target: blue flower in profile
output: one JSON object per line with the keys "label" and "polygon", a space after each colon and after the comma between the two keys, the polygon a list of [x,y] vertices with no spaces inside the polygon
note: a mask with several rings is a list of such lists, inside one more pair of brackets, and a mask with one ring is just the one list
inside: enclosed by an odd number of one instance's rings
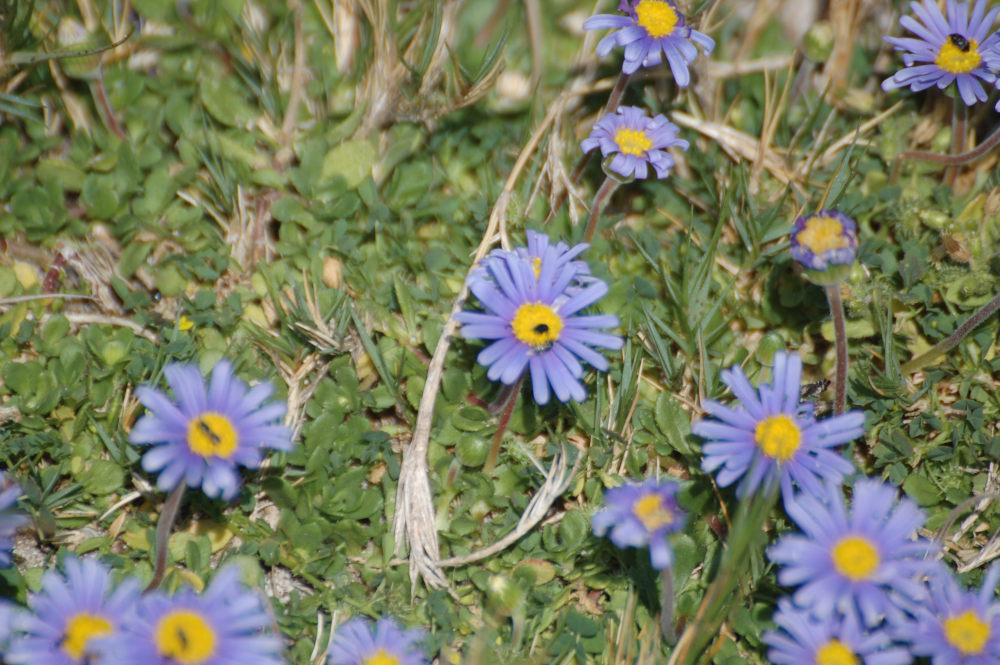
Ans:
{"label": "blue flower in profile", "polygon": [[915,622],[899,632],[899,638],[909,643],[914,654],[931,658],[932,665],[1000,665],[1000,605],[995,596],[1000,574],[1000,564],[994,564],[985,577],[981,588],[978,592],[962,590],[951,571],[940,565],[936,574],[930,576],[927,600],[917,605]]}
{"label": "blue flower in profile", "polygon": [[243,586],[239,581],[237,567],[231,566],[218,572],[202,594],[186,588],[170,597],[157,592],[143,597],[139,609],[131,615],[119,634],[103,643],[102,658],[92,665],[120,665],[127,663],[152,665],[283,665],[281,639],[272,631],[272,620],[259,594]]}
{"label": "blue flower in profile", "polygon": [[678,505],[676,498],[678,487],[676,481],[647,479],[639,484],[632,483],[608,489],[605,495],[605,504],[592,518],[591,522],[595,535],[602,536],[610,530],[609,539],[620,548],[649,546],[652,565],[657,571],[672,567],[672,551],[666,536],[682,529],[687,515]]}
{"label": "blue flower in profile", "polygon": [[915,538],[916,532],[924,524],[924,515],[909,498],[899,499],[895,488],[872,479],[863,479],[854,484],[851,508],[846,507],[841,486],[827,484],[824,498],[803,494],[785,500],[786,512],[804,534],[787,534],[768,550],[769,559],[781,567],[776,578],[783,586],[799,586],[793,597],[795,604],[807,609],[819,619],[826,620],[838,614],[868,627],[876,627],[885,617],[895,623],[923,592],[917,578],[929,571],[931,563],[924,558],[935,550],[928,540]]}
{"label": "blue flower in profile", "polygon": [[643,179],[648,178],[648,166],[652,166],[659,179],[666,178],[676,161],[665,149],[675,146],[688,150],[688,141],[678,138],[679,128],[660,114],[651,119],[642,108],[627,106],[617,108],[617,113],[608,113],[597,122],[589,136],[581,142],[581,149],[586,153],[599,146],[603,157],[614,156],[607,168],[621,176]]}
{"label": "blue flower in profile", "polygon": [[0,470],[0,567],[9,567],[11,563],[10,555],[13,545],[13,538],[16,531],[28,521],[27,516],[19,512],[16,507],[16,503],[22,492],[19,485],[6,476],[4,472]]}
{"label": "blue flower in profile", "polygon": [[14,634],[3,657],[8,665],[89,665],[105,650],[105,640],[119,633],[126,618],[134,614],[139,596],[139,586],[137,580],[128,580],[116,586],[111,581],[109,570],[96,560],[70,557],[65,560],[65,576],[51,570],[44,573],[41,580],[42,592],[28,595],[28,612],[19,612],[14,619]]}
{"label": "blue flower in profile", "polygon": [[391,619],[381,618],[374,625],[369,621],[357,618],[349,621],[338,628],[330,645],[327,665],[429,665],[418,647],[423,635],[420,630],[403,630]]}
{"label": "blue flower in profile", "polygon": [[699,45],[708,56],[713,50],[716,43],[710,37],[686,25],[685,18],[674,3],[668,0],[621,0],[619,10],[627,15],[596,15],[587,19],[583,24],[584,30],[591,30],[612,28],[617,30],[602,39],[597,46],[597,54],[604,57],[617,45],[625,48],[622,70],[624,74],[632,74],[640,67],[651,67],[659,65],[665,56],[678,87],[687,87],[690,81],[688,65],[696,59],[698,51],[694,44]]}
{"label": "blue flower in profile", "polygon": [[837,616],[823,620],[816,618],[808,611],[796,607],[786,598],[781,598],[773,620],[782,630],[765,632],[761,638],[770,648],[767,655],[768,661],[775,665],[909,665],[913,659],[908,650],[897,645],[887,630],[879,628],[865,630],[853,619]]}
{"label": "blue flower in profile", "polygon": [[587,395],[581,380],[583,373],[582,360],[602,371],[608,368],[607,360],[590,347],[620,349],[623,343],[620,337],[595,330],[619,325],[617,317],[610,315],[578,315],[580,311],[598,301],[609,289],[603,281],[593,278],[581,287],[578,261],[536,261],[523,258],[515,251],[487,257],[470,276],[469,287],[487,311],[483,312],[462,311],[455,315],[455,320],[462,324],[461,333],[464,338],[494,340],[478,354],[478,362],[487,368],[487,378],[510,386],[520,379],[526,369],[530,372],[534,400],[541,405],[547,404],[552,391],[562,403],[570,400],[583,401]]}
{"label": "blue flower in profile", "polygon": [[833,284],[845,277],[856,257],[858,246],[858,235],[856,222],[840,212],[833,210],[822,210],[813,215],[796,218],[790,236],[790,255],[804,267],[810,280],[821,285]]}
{"label": "blue flower in profile", "polygon": [[908,86],[915,92],[935,86],[942,90],[955,81],[961,98],[967,106],[986,101],[988,96],[981,82],[994,84],[998,78],[992,70],[1000,66],[1000,36],[991,29],[1000,8],[995,8],[986,13],[986,0],[977,0],[970,17],[968,3],[946,0],[946,18],[933,0],[923,0],[922,4],[911,1],[911,7],[919,21],[907,15],[900,18],[900,24],[916,36],[904,38],[884,37],[896,50],[904,51],[903,60],[906,67],[881,83],[885,91]]}
{"label": "blue flower in profile", "polygon": [[240,486],[237,464],[251,469],[260,467],[263,447],[289,452],[293,447],[291,430],[279,423],[286,410],[285,404],[274,402],[264,404],[274,390],[270,383],[261,383],[250,389],[233,375],[231,363],[221,359],[213,369],[207,388],[200,372],[195,365],[170,364],[163,370],[177,400],[175,404],[163,392],[148,386],[140,386],[136,392],[138,399],[149,411],[134,426],[129,436],[131,443],[154,446],[143,456],[142,465],[147,472],[160,472],[156,486],[163,491],[170,491],[183,482],[190,487],[201,487],[207,496],[232,500]]}
{"label": "blue flower in profile", "polygon": [[[527,247],[518,247],[510,251],[499,248],[490,252],[489,257],[502,258],[512,255],[530,262],[536,278],[540,276],[542,264],[553,266],[557,271],[567,267],[574,272],[574,278],[566,289],[566,293],[571,293],[586,283],[592,281],[589,266],[586,261],[576,258],[590,246],[586,242],[571,246],[563,241],[553,244],[548,235],[529,229],[526,233]],[[484,262],[475,267],[470,275],[470,279],[491,279]]]}
{"label": "blue flower in profile", "polygon": [[702,468],[707,472],[716,472],[716,482],[724,488],[739,480],[737,496],[743,499],[763,484],[768,487],[779,481],[783,497],[787,499],[793,493],[793,483],[814,496],[824,495],[823,481],[839,483],[855,469],[849,461],[830,449],[853,440],[864,433],[864,415],[860,412],[850,412],[819,421],[814,418],[812,405],[799,403],[802,362],[798,355],[781,352],[774,355],[773,384],[764,384],[755,390],[739,366],[721,372],[721,379],[739,400],[739,405],[733,409],[714,401],[706,401],[702,406],[713,418],[701,420],[693,425],[693,432],[704,439]]}

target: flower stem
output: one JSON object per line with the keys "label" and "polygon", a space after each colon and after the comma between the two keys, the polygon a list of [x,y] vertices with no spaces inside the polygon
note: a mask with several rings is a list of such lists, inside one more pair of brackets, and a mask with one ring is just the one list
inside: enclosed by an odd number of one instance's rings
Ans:
{"label": "flower stem", "polygon": [[773,486],[760,488],[754,494],[743,499],[732,522],[734,526],[716,576],[711,582],[695,615],[685,628],[666,665],[691,665],[697,662],[710,662],[710,658],[700,661],[700,657],[711,641],[719,635],[719,628],[732,608],[739,606],[739,599],[735,597],[739,580],[744,572],[749,568],[753,551],[763,547],[762,537],[765,521],[776,502],[778,494],[777,482]]}
{"label": "flower stem", "polygon": [[677,638],[674,623],[675,599],[672,568],[668,567],[661,571],[662,590],[661,593],[661,611],[659,620],[661,632],[664,641],[670,644],[674,644]]}
{"label": "flower stem", "polygon": [[598,191],[593,202],[583,238],[583,242],[590,243],[595,233],[598,223],[599,217],[611,195],[619,185],[619,181],[607,176]]}
{"label": "flower stem", "polygon": [[[510,420],[524,379],[524,373],[515,383],[510,387],[505,386],[506,395],[502,390],[501,396],[503,407],[497,427],[494,434],[490,450],[482,471],[489,476],[495,467],[504,433],[506,432]],[[506,388],[510,388],[508,392]]]}
{"label": "flower stem", "polygon": [[966,152],[952,155],[943,155],[938,153],[926,151],[905,151],[899,154],[894,162],[889,181],[891,185],[896,181],[902,162],[908,160],[916,160],[931,161],[942,164],[952,166],[962,165],[971,162],[984,156],[997,146],[1000,142],[1000,127],[976,147]]}
{"label": "flower stem", "polygon": [[[620,103],[628,84],[631,75],[621,73],[615,85],[610,94],[604,110],[604,114],[610,113],[616,111]],[[574,186],[579,183],[590,159],[595,153],[593,151],[582,154],[569,176],[569,182]],[[546,220],[546,221],[556,214],[569,192],[563,192],[554,202]]]}
{"label": "flower stem", "polygon": [[[965,139],[967,115],[967,108],[957,95],[954,100],[954,104],[952,118],[952,138],[950,151],[952,155],[960,154],[965,143]],[[957,164],[946,168],[944,176],[945,181],[948,186],[953,188],[959,172]]]}
{"label": "flower stem", "polygon": [[835,399],[834,414],[841,414],[845,412],[848,368],[849,361],[844,310],[839,284],[826,285],[826,292],[834,325],[834,333],[836,352]]}
{"label": "flower stem", "polygon": [[163,580],[167,559],[169,535],[172,527],[175,522],[181,502],[185,492],[186,486],[183,480],[172,490],[165,502],[157,524],[156,539],[156,554],[154,572],[152,579],[142,593],[147,594],[156,589]]}
{"label": "flower stem", "polygon": [[1000,294],[997,295],[960,325],[953,333],[924,353],[912,359],[900,368],[903,373],[911,373],[928,365],[939,356],[953,348],[973,330],[981,324],[1000,308]]}

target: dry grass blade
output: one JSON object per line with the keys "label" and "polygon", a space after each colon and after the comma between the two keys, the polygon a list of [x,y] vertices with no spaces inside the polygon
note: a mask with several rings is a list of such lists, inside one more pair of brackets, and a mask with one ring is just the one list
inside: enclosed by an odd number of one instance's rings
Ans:
{"label": "dry grass blade", "polygon": [[534,528],[546,515],[554,502],[566,489],[578,470],[582,456],[578,455],[573,467],[567,472],[567,458],[566,451],[564,447],[555,458],[550,468],[545,474],[546,480],[529,503],[514,529],[489,546],[467,555],[445,559],[438,562],[441,567],[465,565],[488,557],[507,548]]}

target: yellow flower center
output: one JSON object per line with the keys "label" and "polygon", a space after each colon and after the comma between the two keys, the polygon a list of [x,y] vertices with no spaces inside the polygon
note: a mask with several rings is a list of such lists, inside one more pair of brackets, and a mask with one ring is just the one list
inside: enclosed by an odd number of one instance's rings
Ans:
{"label": "yellow flower center", "polygon": [[230,420],[221,414],[208,412],[191,421],[188,430],[188,443],[191,451],[203,457],[217,457],[228,458],[237,447],[238,439],[237,433]]}
{"label": "yellow flower center", "polygon": [[380,648],[371,656],[364,659],[362,665],[400,665],[400,659],[397,657]]}
{"label": "yellow flower center", "polygon": [[170,658],[183,665],[198,665],[207,661],[215,654],[216,636],[212,628],[200,614],[189,610],[177,610],[165,614],[158,622],[153,636],[158,655],[165,658]]}
{"label": "yellow flower center", "polygon": [[558,339],[563,325],[562,320],[550,306],[540,303],[526,303],[520,306],[516,312],[511,324],[515,337],[520,341],[534,348],[546,348]]}
{"label": "yellow flower center", "polygon": [[637,156],[641,156],[652,147],[652,142],[647,136],[644,130],[635,130],[622,127],[617,130],[613,139],[622,153]]}
{"label": "yellow flower center", "polygon": [[839,540],[833,549],[832,560],[837,571],[852,581],[860,581],[870,578],[880,563],[880,559],[878,551],[864,536],[850,535]]}
{"label": "yellow flower center", "polygon": [[981,620],[974,611],[970,610],[959,615],[950,617],[943,623],[945,635],[948,642],[964,655],[977,655],[983,653],[986,643],[990,636],[990,628],[989,624]]}
{"label": "yellow flower center", "polygon": [[844,231],[844,227],[841,221],[833,217],[827,216],[813,216],[806,220],[805,228],[796,235],[797,242],[808,249],[815,255],[821,255],[827,251],[850,247],[850,239]]}
{"label": "yellow flower center", "polygon": [[633,508],[633,512],[646,528],[651,532],[670,524],[674,521],[674,515],[672,511],[664,505],[663,497],[655,493],[650,493],[640,498],[635,504]]}
{"label": "yellow flower center", "polygon": [[782,462],[791,458],[799,447],[801,443],[801,430],[793,420],[784,414],[770,416],[761,421],[755,428],[755,440],[765,455]]}
{"label": "yellow flower center", "polygon": [[638,25],[645,29],[650,37],[659,38],[668,36],[673,32],[678,20],[677,12],[668,3],[661,0],[643,0],[635,7]]}
{"label": "yellow flower center", "polygon": [[951,34],[947,40],[943,43],[934,62],[943,70],[953,74],[959,74],[971,72],[981,64],[982,58],[977,49],[979,44],[974,40],[968,40],[959,34]]}
{"label": "yellow flower center", "polygon": [[80,613],[70,617],[65,626],[62,648],[72,659],[82,662],[86,654],[86,646],[91,639],[108,635],[112,632],[112,624],[102,616],[84,613]]}
{"label": "yellow flower center", "polygon": [[857,657],[846,644],[836,639],[832,639],[817,650],[815,659],[816,665],[858,665],[859,662]]}

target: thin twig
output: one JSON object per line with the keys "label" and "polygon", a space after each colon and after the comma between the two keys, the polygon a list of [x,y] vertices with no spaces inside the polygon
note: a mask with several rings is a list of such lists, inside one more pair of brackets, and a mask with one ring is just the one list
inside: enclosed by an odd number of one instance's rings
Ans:
{"label": "thin twig", "polygon": [[952,166],[964,165],[984,156],[1000,143],[1000,127],[976,147],[968,151],[953,155],[948,155],[927,151],[905,151],[896,156],[890,176],[889,184],[893,184],[897,179],[902,162],[908,160],[915,160],[930,161],[945,165]]}

